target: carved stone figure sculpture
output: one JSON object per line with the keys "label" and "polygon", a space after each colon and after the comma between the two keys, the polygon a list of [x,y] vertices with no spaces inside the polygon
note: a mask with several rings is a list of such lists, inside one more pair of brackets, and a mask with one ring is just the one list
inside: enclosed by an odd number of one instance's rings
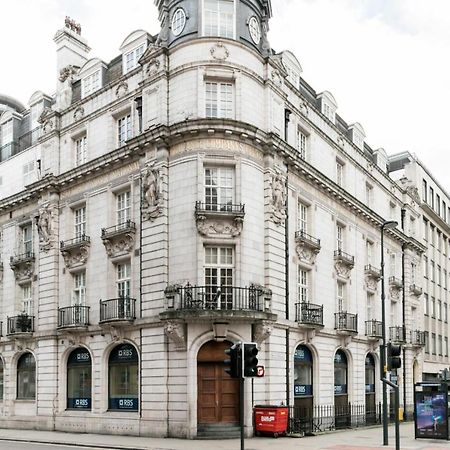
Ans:
{"label": "carved stone figure sculpture", "polygon": [[286,192],[285,194],[284,180],[281,174],[277,173],[272,175],[271,184],[271,190],[272,218],[275,224],[281,224],[286,216],[285,208]]}
{"label": "carved stone figure sculpture", "polygon": [[151,166],[148,166],[143,174],[143,182],[142,186],[143,192],[143,206],[144,218],[153,220],[161,214],[161,178],[159,169],[157,169]]}
{"label": "carved stone figure sculpture", "polygon": [[39,214],[36,218],[36,222],[38,231],[41,252],[42,251],[46,252],[51,248],[52,244],[52,238],[54,222],[54,217],[55,206],[46,205],[39,210]]}

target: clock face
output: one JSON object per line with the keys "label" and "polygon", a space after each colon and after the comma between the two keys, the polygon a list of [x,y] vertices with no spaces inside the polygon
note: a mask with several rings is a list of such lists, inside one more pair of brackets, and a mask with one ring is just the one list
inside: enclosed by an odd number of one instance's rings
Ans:
{"label": "clock face", "polygon": [[261,29],[260,24],[258,20],[255,16],[252,16],[249,21],[248,24],[250,35],[254,43],[257,45],[259,44],[261,37]]}
{"label": "clock face", "polygon": [[179,36],[182,32],[184,29],[186,22],[186,16],[185,12],[182,8],[178,8],[174,13],[172,17],[171,27],[173,32],[174,36]]}

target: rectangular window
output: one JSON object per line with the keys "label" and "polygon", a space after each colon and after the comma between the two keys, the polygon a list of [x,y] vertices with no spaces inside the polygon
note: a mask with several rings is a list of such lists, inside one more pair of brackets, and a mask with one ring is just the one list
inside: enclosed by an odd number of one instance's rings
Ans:
{"label": "rectangular window", "polygon": [[86,278],[85,271],[81,271],[83,272],[76,273],[73,277],[72,305],[73,306],[84,306],[85,304],[86,282]]}
{"label": "rectangular window", "polygon": [[447,272],[444,268],[442,277],[443,279],[443,283],[444,289],[447,289]]}
{"label": "rectangular window", "polygon": [[22,292],[22,312],[31,316],[33,313],[32,289],[31,282],[21,286]]}
{"label": "rectangular window", "polygon": [[434,318],[436,317],[436,304],[435,297],[432,296],[431,299],[431,317]]}
{"label": "rectangular window", "polygon": [[370,293],[367,293],[366,302],[366,308],[367,320],[372,320],[375,318],[374,303],[374,294]]}
{"label": "rectangular window", "polygon": [[213,246],[211,247],[205,247],[205,266],[204,270],[205,278],[205,308],[224,310],[233,308],[233,292],[234,258],[232,247],[219,247]]}
{"label": "rectangular window", "polygon": [[429,314],[429,299],[428,294],[425,293],[424,296],[424,315],[428,316]]}
{"label": "rectangular window", "polygon": [[425,255],[423,258],[424,270],[424,277],[427,278],[429,277],[429,270],[428,259]]}
{"label": "rectangular window", "polygon": [[118,142],[119,146],[122,146],[127,140],[131,139],[132,135],[131,119],[131,115],[129,114],[117,120],[118,130]]}
{"label": "rectangular window", "polygon": [[444,200],[442,203],[442,216],[445,223],[447,220],[447,208],[446,203]]}
{"label": "rectangular window", "polygon": [[23,180],[24,186],[25,186],[32,183],[37,180],[36,179],[35,164],[34,160],[29,162],[23,165]]}
{"label": "rectangular window", "polygon": [[215,211],[219,210],[224,211],[231,210],[234,200],[234,168],[226,167],[214,168],[210,167],[205,169],[205,201],[206,209]]}
{"label": "rectangular window", "polygon": [[434,190],[430,185],[429,190],[429,199],[431,208],[434,210]]}
{"label": "rectangular window", "polygon": [[336,161],[336,182],[339,186],[343,187],[344,181],[344,164],[339,161]]}
{"label": "rectangular window", "polygon": [[337,223],[336,230],[336,236],[337,242],[336,240],[337,249],[339,250],[343,250],[344,240],[344,228],[342,225],[338,224]]}
{"label": "rectangular window", "polygon": [[207,118],[234,118],[234,111],[233,84],[224,82],[206,82],[205,89],[206,87],[205,97],[206,101],[205,103],[206,109],[205,113]]}
{"label": "rectangular window", "polygon": [[444,303],[444,309],[443,307],[444,311],[443,318],[444,318],[444,322],[447,323],[448,321],[448,307],[447,303]]}
{"label": "rectangular window", "polygon": [[440,287],[442,280],[442,276],[441,269],[440,265],[437,265],[437,283]]}
{"label": "rectangular window", "polygon": [[442,356],[443,352],[443,348],[442,348],[443,346],[442,335],[438,335],[438,352],[439,356]]}
{"label": "rectangular window", "polygon": [[85,163],[87,159],[87,138],[88,137],[84,136],[75,141],[75,149],[76,153],[75,162],[76,166],[79,166]]}
{"label": "rectangular window", "polygon": [[84,206],[82,207],[74,210],[74,224],[75,238],[82,238],[86,233],[86,207]]}
{"label": "rectangular window", "polygon": [[396,205],[392,203],[390,203],[390,219],[392,220],[396,220],[397,216],[397,212]]}
{"label": "rectangular window", "polygon": [[442,304],[441,300],[438,300],[437,305],[437,318],[438,320],[442,320]]}
{"label": "rectangular window", "polygon": [[82,79],[81,85],[82,87],[82,98],[84,98],[101,88],[101,74],[100,70],[97,70],[97,71],[86,77]]}
{"label": "rectangular window", "polygon": [[299,128],[297,131],[297,148],[301,159],[306,159],[307,141],[307,137]]}
{"label": "rectangular window", "polygon": [[427,193],[428,195],[427,188],[427,183],[425,179],[423,179],[422,190],[422,199],[426,204],[427,200]]}
{"label": "rectangular window", "polygon": [[337,286],[337,304],[338,312],[345,312],[347,307],[346,303],[345,288],[345,284],[338,281]]}
{"label": "rectangular window", "polygon": [[29,225],[23,226],[21,229],[21,253],[28,255],[30,255],[33,251],[32,232],[32,228],[31,224]]}
{"label": "rectangular window", "polygon": [[138,61],[145,51],[146,47],[146,44],[141,44],[141,45],[134,49],[126,53],[123,58],[123,67],[124,75],[138,66]]}
{"label": "rectangular window", "polygon": [[298,223],[297,227],[298,231],[305,233],[308,233],[308,207],[302,203],[298,201]]}
{"label": "rectangular window", "polygon": [[131,281],[131,265],[128,261],[127,263],[117,264],[116,268],[117,274],[117,279],[116,283],[117,291],[117,296],[120,298],[130,298],[130,294],[131,290],[130,291]]}
{"label": "rectangular window", "polygon": [[431,260],[430,263],[430,278],[432,282],[435,282],[435,265],[434,261]]}
{"label": "rectangular window", "polygon": [[436,212],[440,217],[441,202],[440,197],[437,193],[436,195]]}
{"label": "rectangular window", "polygon": [[441,231],[437,230],[436,231],[436,236],[437,246],[437,250],[440,251],[442,250],[442,235]]}
{"label": "rectangular window", "polygon": [[13,141],[13,121],[14,120],[10,119],[1,126],[1,146],[3,146],[9,144]]}
{"label": "rectangular window", "polygon": [[428,232],[429,234],[428,225],[428,220],[424,218],[423,221],[423,236],[424,240],[428,241]]}
{"label": "rectangular window", "polygon": [[304,303],[308,303],[309,301],[309,272],[299,267],[298,270],[298,298],[299,302]]}
{"label": "rectangular window", "polygon": [[444,349],[445,355],[443,356],[448,357],[448,337],[445,336],[444,339]]}
{"label": "rectangular window", "polygon": [[432,333],[432,338],[431,342],[432,352],[433,355],[436,355],[436,334],[434,333]]}
{"label": "rectangular window", "polygon": [[131,191],[126,191],[116,195],[117,209],[117,225],[126,224],[131,218]]}
{"label": "rectangular window", "polygon": [[372,199],[373,187],[370,185],[366,183],[365,192],[365,196],[366,206],[371,207],[372,203]]}
{"label": "rectangular window", "polygon": [[435,228],[434,226],[430,224],[430,237],[431,245],[435,246]]}
{"label": "rectangular window", "polygon": [[425,353],[430,353],[430,347],[429,336],[429,332],[425,332]]}
{"label": "rectangular window", "polygon": [[210,36],[230,38],[234,39],[234,24],[235,20],[234,15],[234,0],[204,0],[204,24],[203,28],[204,32],[204,36]]}
{"label": "rectangular window", "polygon": [[373,243],[369,241],[366,241],[366,264],[368,265],[370,265],[374,262],[372,261],[373,255]]}

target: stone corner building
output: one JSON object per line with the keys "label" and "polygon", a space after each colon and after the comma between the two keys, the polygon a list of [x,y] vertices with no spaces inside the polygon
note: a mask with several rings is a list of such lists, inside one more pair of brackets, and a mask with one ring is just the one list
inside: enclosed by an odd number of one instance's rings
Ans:
{"label": "stone corner building", "polygon": [[[433,204],[425,207],[415,188],[423,183],[419,162],[406,153],[391,158],[381,149],[370,149],[360,123],[349,125],[337,114],[337,103],[330,92],[317,93],[302,77],[300,63],[290,51],[274,53],[267,39],[271,0],[157,0],[162,30],[155,36],[138,29],[123,40],[118,57],[109,62],[88,56],[90,49],[78,24],[68,18],[54,38],[57,48],[57,89],[54,98],[36,91],[26,107],[8,96],[0,96],[0,219],[1,239],[0,316],[2,322],[0,408],[2,426],[73,431],[194,438],[215,424],[236,424],[239,420],[238,385],[223,372],[224,349],[235,341],[257,341],[266,377],[247,383],[245,426],[252,433],[251,405],[285,403],[310,412],[314,405],[359,405],[369,417],[380,400],[379,345],[381,335],[380,226],[387,219],[399,221],[399,227],[385,232],[385,279],[388,340],[404,343],[403,369],[398,372],[405,409],[412,404],[412,385],[426,370],[432,378],[448,361],[447,295],[449,215],[436,212],[435,195],[450,208],[450,199],[425,169],[427,183],[433,186]],[[423,278],[423,255],[431,259],[423,231],[432,219],[441,247],[433,247],[433,280]]]}

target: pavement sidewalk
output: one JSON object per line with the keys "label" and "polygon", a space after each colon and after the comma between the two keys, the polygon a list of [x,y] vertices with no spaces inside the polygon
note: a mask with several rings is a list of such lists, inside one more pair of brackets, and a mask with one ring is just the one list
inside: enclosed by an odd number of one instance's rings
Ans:
{"label": "pavement sidewalk", "polygon": [[[112,450],[213,450],[240,450],[240,443],[239,439],[223,440],[191,440],[156,438],[109,435],[83,434],[43,431],[7,429],[0,429],[0,440],[30,442],[36,442],[48,444],[73,445],[80,447],[91,447]],[[376,427],[337,431],[314,436],[301,438],[283,437],[276,439],[269,437],[260,437],[245,440],[245,450],[317,450],[372,450],[395,449],[394,427],[389,426],[389,446],[382,447],[382,427]],[[400,430],[401,436],[401,450],[440,450],[450,448],[450,441],[445,441],[424,439],[414,440],[414,427],[412,423],[401,424]]]}

